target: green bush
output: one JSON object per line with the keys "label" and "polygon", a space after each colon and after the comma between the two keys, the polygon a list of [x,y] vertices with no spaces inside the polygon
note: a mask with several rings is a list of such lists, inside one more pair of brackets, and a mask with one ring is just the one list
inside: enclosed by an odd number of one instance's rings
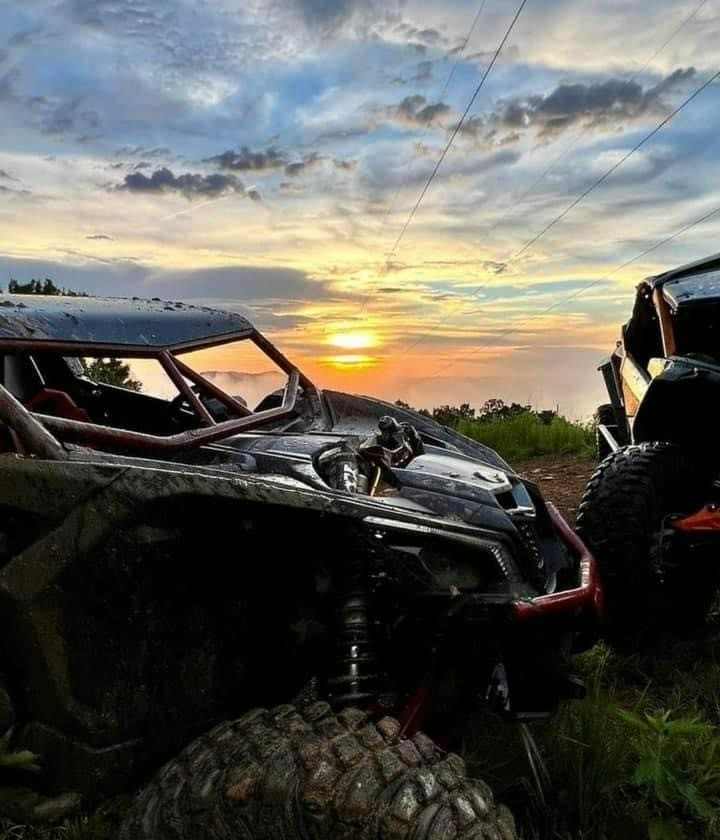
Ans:
{"label": "green bush", "polygon": [[539,414],[532,412],[522,412],[510,417],[490,417],[471,420],[461,419],[458,424],[458,431],[496,450],[501,456],[510,462],[543,455],[571,454],[591,458],[595,453],[594,432],[591,426],[575,423],[561,416],[555,416],[548,422]]}

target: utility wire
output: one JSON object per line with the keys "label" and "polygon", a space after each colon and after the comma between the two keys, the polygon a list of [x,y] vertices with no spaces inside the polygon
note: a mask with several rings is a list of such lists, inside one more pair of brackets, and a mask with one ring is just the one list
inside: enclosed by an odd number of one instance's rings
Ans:
{"label": "utility wire", "polygon": [[473,93],[460,119],[451,134],[444,148],[420,193],[395,241],[393,246],[386,259],[383,269],[383,274],[387,269],[390,262],[401,242],[451,147],[475,101],[495,64],[528,0],[522,0],[515,14]]}
{"label": "utility wire", "polygon": [[[448,90],[479,20],[488,0],[482,0],[480,5],[469,30],[460,48],[456,59],[446,80],[443,88],[438,97],[438,102],[442,102]],[[416,144],[414,154],[410,159],[400,185],[395,193],[387,211],[384,216],[383,222],[385,222],[394,208],[396,202],[407,183],[411,169],[419,153],[419,150],[433,120],[428,120],[425,124],[420,137]]]}
{"label": "utility wire", "polygon": [[[540,312],[533,315],[532,320],[540,318],[568,302],[580,297],[592,289],[649,254],[670,243],[691,229],[720,214],[720,207],[719,205],[701,217],[685,225],[672,234],[655,243],[630,259],[624,262],[602,277],[595,280],[553,303]],[[529,318],[521,323],[505,330],[497,336],[496,342],[488,342],[475,348],[464,356],[462,361],[486,348],[494,346],[506,336],[521,330],[529,323]],[[462,360],[456,359],[448,362],[435,370],[428,378],[433,379]]]}
{"label": "utility wire", "polygon": [[566,216],[582,201],[618,169],[636,152],[651,139],[681,111],[708,87],[720,77],[720,71],[717,71],[669,114],[649,133],[644,137],[601,176],[597,179],[536,235],[526,242],[511,258],[508,264],[512,263],[543,237],[546,233]]}
{"label": "utility wire", "polygon": [[[399,197],[407,185],[411,170],[418,156],[423,141],[427,134],[432,122],[432,117],[424,125],[420,138],[416,143],[413,155],[409,160],[403,177],[381,221],[381,228],[385,225],[392,212]],[[482,0],[466,36],[460,48],[455,61],[447,77],[443,88],[438,97],[438,102],[442,102],[448,90],[467,47],[487,3],[487,0]],[[360,315],[364,311],[375,284],[371,283],[359,309]],[[383,275],[387,269],[389,260],[387,260],[378,274]]]}
{"label": "utility wire", "polygon": [[[485,236],[496,230],[537,187],[576,146],[587,133],[591,127],[591,123],[586,123],[571,141],[561,152],[540,174],[524,192],[513,202],[504,215],[485,231]],[[708,0],[702,0],[683,20],[637,71],[630,76],[622,85],[617,94],[618,98],[652,63],[657,57],[671,42],[691,20],[695,18],[702,8],[707,4]]]}
{"label": "utility wire", "polygon": [[[503,273],[523,254],[525,253],[559,222],[615,172],[634,154],[651,139],[680,112],[708,87],[720,77],[720,71],[717,71],[680,104],[604,173],[598,178],[577,197],[559,214],[541,230],[530,239],[505,262]],[[433,325],[434,329],[446,322],[456,315],[464,306],[466,302],[476,297],[491,281],[487,281]],[[424,341],[428,333],[423,336],[401,350],[401,355],[408,351]]]}
{"label": "utility wire", "polygon": [[420,205],[431,185],[474,103],[497,60],[528,0],[522,0],[512,20],[496,50],[458,123],[451,134],[449,139],[408,216],[391,250],[388,261],[395,252],[413,219]]}

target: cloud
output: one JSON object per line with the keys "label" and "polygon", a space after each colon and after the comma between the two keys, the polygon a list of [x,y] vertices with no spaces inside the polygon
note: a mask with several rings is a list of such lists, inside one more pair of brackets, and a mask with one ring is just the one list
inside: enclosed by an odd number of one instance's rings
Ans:
{"label": "cloud", "polygon": [[396,20],[399,3],[393,2],[378,2],[378,0],[288,0],[290,6],[295,8],[300,14],[305,23],[310,27],[319,29],[324,32],[334,32],[353,20],[364,23],[375,23]]}
{"label": "cloud", "polygon": [[9,174],[9,173],[2,169],[0,169],[0,179],[2,179],[15,181],[18,180]]}
{"label": "cloud", "polygon": [[130,157],[153,158],[164,158],[171,157],[172,153],[170,149],[166,147],[161,147],[149,148],[142,146],[124,146],[116,150],[115,156],[119,157],[126,156]]}
{"label": "cloud", "polygon": [[0,75],[0,101],[11,102],[17,100],[17,92],[16,87],[20,77],[20,72],[14,68]]}
{"label": "cloud", "polygon": [[[217,197],[234,193],[242,195],[246,194],[243,184],[233,175],[228,175],[217,173],[207,175],[195,173],[187,173],[176,176],[170,169],[164,167],[152,173],[149,177],[141,172],[134,172],[125,176],[124,182],[115,189],[138,193],[162,193],[175,192],[180,193],[188,199],[199,198]],[[261,196],[253,189],[253,195],[247,194],[251,199],[257,201]]]}
{"label": "cloud", "polygon": [[225,266],[187,271],[162,271],[151,277],[153,291],[162,296],[176,298],[193,298],[220,299],[241,301],[280,300],[284,301],[303,300],[327,301],[332,295],[326,283],[312,278],[306,272],[296,269],[279,267],[275,268],[252,266]]}
{"label": "cloud", "polygon": [[49,135],[58,135],[63,136],[76,130],[85,132],[89,129],[96,129],[99,124],[99,116],[96,111],[82,107],[82,98],[78,97],[71,100],[54,102],[49,101],[43,97],[34,97],[29,100],[29,104],[40,116],[40,127],[42,132]]}
{"label": "cloud", "polygon": [[286,164],[284,170],[285,174],[290,177],[296,177],[304,173],[309,169],[314,168],[323,163],[326,159],[318,154],[316,151],[305,156],[302,160]]}
{"label": "cloud", "polygon": [[108,235],[102,234],[94,234],[92,235],[87,235],[84,239],[91,240],[105,240],[114,241],[114,237]]}
{"label": "cloud", "polygon": [[357,160],[351,160],[333,159],[333,163],[336,168],[346,171],[354,171],[357,167]]}
{"label": "cloud", "polygon": [[430,104],[422,94],[415,94],[406,97],[398,104],[385,109],[384,114],[391,119],[409,125],[426,125],[435,123],[442,117],[450,113],[451,109],[446,103],[440,102]]}
{"label": "cloud", "polygon": [[252,151],[248,146],[243,146],[239,151],[229,150],[209,158],[205,162],[213,163],[222,169],[236,171],[260,171],[281,168],[287,164],[288,160],[286,153],[274,147],[269,147],[263,151]]}
{"label": "cloud", "polygon": [[676,70],[654,86],[644,88],[637,82],[613,78],[591,84],[563,82],[548,94],[519,97],[500,102],[494,113],[488,119],[474,118],[463,126],[463,133],[476,135],[484,130],[505,129],[512,133],[532,129],[541,137],[553,137],[581,122],[591,127],[612,127],[641,118],[649,114],[668,113],[669,107],[664,98],[668,94],[672,93],[696,75],[695,68]]}
{"label": "cloud", "polygon": [[330,159],[336,168],[348,171],[353,170],[356,166],[356,160],[332,159],[322,155],[317,151],[306,154],[299,160],[291,160],[289,154],[273,146],[263,150],[254,151],[245,145],[239,151],[229,150],[206,159],[205,163],[213,163],[223,170],[232,171],[255,172],[272,171],[282,169],[287,177],[297,177],[309,170],[318,167]]}

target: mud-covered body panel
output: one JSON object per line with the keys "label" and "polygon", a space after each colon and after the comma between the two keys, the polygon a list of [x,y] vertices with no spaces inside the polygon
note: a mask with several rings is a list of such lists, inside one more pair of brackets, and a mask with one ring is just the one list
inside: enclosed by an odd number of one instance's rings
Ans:
{"label": "mud-covered body panel", "polygon": [[[161,302],[43,301],[21,305],[15,295],[0,321],[0,661],[17,708],[13,744],[38,752],[48,788],[63,783],[91,793],[116,789],[218,718],[238,714],[252,704],[273,705],[311,689],[340,707],[388,704],[386,710],[401,713],[427,678],[449,682],[458,705],[476,706],[481,697],[506,715],[547,714],[567,689],[567,657],[581,628],[593,625],[600,591],[590,558],[531,483],[522,480],[494,451],[420,414],[368,397],[321,391],[243,318],[204,311]],[[236,340],[252,342],[287,375],[286,385],[251,409],[181,361],[189,345],[206,349]],[[156,359],[179,390],[169,401],[88,379],[77,357],[119,356],[128,348],[132,358]]]}

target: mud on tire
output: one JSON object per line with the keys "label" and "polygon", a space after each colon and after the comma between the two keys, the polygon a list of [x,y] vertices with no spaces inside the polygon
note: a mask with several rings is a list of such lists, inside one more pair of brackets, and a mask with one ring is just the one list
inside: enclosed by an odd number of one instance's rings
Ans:
{"label": "mud on tire", "polygon": [[301,710],[291,705],[250,712],[237,721],[224,723],[191,744],[177,758],[169,762],[137,798],[119,832],[118,840],[339,840],[516,840],[513,818],[505,807],[495,805],[489,788],[483,782],[467,780],[463,760],[452,754],[442,755],[436,745],[421,733],[410,739],[398,739],[399,724],[389,717],[373,724],[363,712],[351,708],[334,715],[327,703],[317,702]]}

